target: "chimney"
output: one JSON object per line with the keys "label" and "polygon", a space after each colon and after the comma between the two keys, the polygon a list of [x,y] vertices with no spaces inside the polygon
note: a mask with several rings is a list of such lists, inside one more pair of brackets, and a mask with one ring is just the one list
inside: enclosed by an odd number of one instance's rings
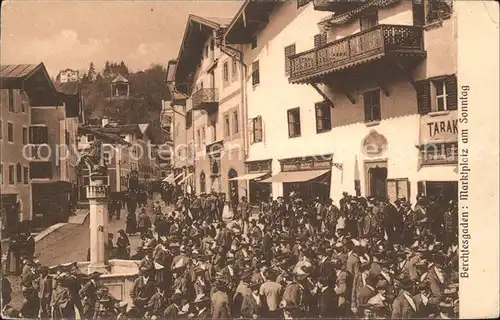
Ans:
{"label": "chimney", "polygon": [[102,127],[105,127],[109,122],[109,118],[105,116],[103,116],[102,119]]}

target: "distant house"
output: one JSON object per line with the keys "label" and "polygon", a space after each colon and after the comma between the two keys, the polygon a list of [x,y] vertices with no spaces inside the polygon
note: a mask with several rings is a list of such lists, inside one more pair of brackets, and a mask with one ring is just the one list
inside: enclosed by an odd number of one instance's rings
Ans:
{"label": "distant house", "polygon": [[66,69],[61,71],[60,71],[56,79],[56,81],[60,83],[77,82],[79,79],[79,71],[70,69]]}
{"label": "distant house", "polygon": [[128,98],[130,95],[130,88],[128,79],[126,79],[123,75],[119,74],[112,80],[112,81],[110,85],[111,93],[110,98],[113,99]]}

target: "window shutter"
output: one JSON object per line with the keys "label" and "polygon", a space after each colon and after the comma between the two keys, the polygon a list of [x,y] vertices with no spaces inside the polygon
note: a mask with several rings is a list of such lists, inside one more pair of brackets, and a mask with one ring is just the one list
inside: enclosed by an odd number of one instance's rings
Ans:
{"label": "window shutter", "polygon": [[317,48],[321,46],[326,44],[327,41],[327,37],[326,33],[319,33],[314,36],[314,47]]}
{"label": "window shutter", "polygon": [[294,136],[294,127],[293,114],[289,111],[287,112],[288,120],[288,125],[289,135],[290,137]]}
{"label": "window shutter", "polygon": [[292,45],[285,47],[285,72],[287,75],[290,74],[291,68],[291,61],[289,58],[290,56],[295,54],[296,52],[296,47],[294,43],[293,45]]}
{"label": "window shutter", "polygon": [[446,91],[447,97],[447,106],[448,110],[456,110],[457,108],[457,82],[456,75],[451,75],[446,77],[445,82]]}
{"label": "window shutter", "polygon": [[258,119],[260,126],[260,132],[261,138],[260,136],[260,141],[264,142],[265,138],[265,131],[264,133],[265,123],[263,121],[262,117],[259,117],[259,121]]}
{"label": "window shutter", "polygon": [[430,84],[429,80],[424,80],[416,83],[417,98],[418,110],[419,114],[426,114],[430,112],[431,110],[431,103]]}
{"label": "window shutter", "polygon": [[371,121],[373,120],[371,114],[371,102],[370,95],[365,93],[363,98],[364,102],[364,110],[365,122]]}
{"label": "window shutter", "polygon": [[254,143],[255,142],[254,129],[255,124],[254,123],[255,119],[251,119],[249,120],[248,129],[248,136],[250,143]]}
{"label": "window shutter", "polygon": [[316,125],[316,128],[317,132],[322,130],[323,128],[323,116],[322,112],[321,103],[316,103],[315,106]]}

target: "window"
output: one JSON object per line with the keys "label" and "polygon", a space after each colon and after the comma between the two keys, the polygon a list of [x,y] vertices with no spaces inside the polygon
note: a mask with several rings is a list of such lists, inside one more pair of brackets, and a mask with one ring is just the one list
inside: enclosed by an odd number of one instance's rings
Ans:
{"label": "window", "polygon": [[295,108],[287,111],[288,125],[289,136],[290,138],[297,137],[301,135],[300,116],[300,108]]}
{"label": "window", "polygon": [[237,60],[233,59],[232,62],[232,70],[231,68],[232,74],[232,80],[233,82],[237,80],[238,70]]}
{"label": "window", "polygon": [[201,146],[202,144],[201,140],[201,136],[200,129],[197,129],[197,137],[198,145]]}
{"label": "window", "polygon": [[91,142],[94,141],[94,135],[90,134],[88,134],[87,136],[86,134],[87,142]]}
{"label": "window", "polygon": [[373,27],[377,25],[378,25],[378,15],[376,11],[367,14],[361,17],[360,18],[360,26],[362,31]]}
{"label": "window", "polygon": [[25,113],[27,112],[27,108],[28,104],[26,92],[24,91],[22,91],[21,96],[22,100],[21,101],[21,110],[24,114]]}
{"label": "window", "polygon": [[8,141],[10,142],[14,142],[14,131],[13,124],[9,122],[8,123]]}
{"label": "window", "polygon": [[15,174],[15,170],[14,165],[9,165],[9,184],[11,185],[15,184],[15,180],[14,176]]}
{"label": "window", "polygon": [[253,36],[251,40],[251,48],[253,49],[257,47],[257,36]]}
{"label": "window", "polygon": [[223,67],[223,80],[224,82],[228,82],[229,80],[229,71],[228,62],[226,62],[228,61],[224,62]]}
{"label": "window", "polygon": [[28,184],[29,182],[29,168],[27,167],[23,167],[23,181],[24,179],[23,183],[25,184]]}
{"label": "window", "polygon": [[426,145],[422,146],[420,150],[421,160],[422,164],[454,164],[458,163],[458,143],[445,143],[441,144],[434,144]]}
{"label": "window", "polygon": [[3,168],[3,164],[0,164],[0,185],[3,185],[4,175]]}
{"label": "window", "polygon": [[232,134],[237,134],[239,131],[239,122],[238,111],[236,110],[235,112],[234,110],[232,114],[233,118],[232,120],[233,124],[232,128],[233,130]]}
{"label": "window", "polygon": [[395,201],[395,200],[403,198],[410,199],[410,184],[408,179],[404,178],[405,179],[387,179],[386,184],[387,182],[387,191],[388,199],[391,201]]}
{"label": "window", "polygon": [[380,99],[380,91],[379,89],[371,91],[365,92],[363,95],[364,100],[364,104],[365,122],[377,121],[381,120]]}
{"label": "window", "polygon": [[288,46],[284,48],[285,52],[285,73],[286,75],[290,75],[291,69],[291,61],[289,57],[292,55],[294,55],[296,52],[296,48],[295,44],[293,44]]}
{"label": "window", "polygon": [[3,120],[0,120],[0,139],[4,138],[3,137]]}
{"label": "window", "polygon": [[447,110],[447,95],[446,90],[445,83],[444,79],[441,79],[437,80],[433,80],[432,82],[433,94],[434,98],[433,111],[443,111]]}
{"label": "window", "polygon": [[326,131],[331,130],[331,117],[330,106],[327,102],[323,101],[315,104],[316,122],[316,129],[317,133],[325,132]]}
{"label": "window", "polygon": [[17,183],[21,183],[22,181],[22,168],[20,164],[18,163],[16,166],[16,177]]}
{"label": "window", "polygon": [[51,162],[31,162],[30,165],[30,175],[32,179],[51,179],[52,177],[52,166]]}
{"label": "window", "polygon": [[[35,144],[44,144],[48,143],[48,127],[44,126],[32,126],[34,127],[30,127],[30,143]],[[87,138],[87,140],[89,136],[88,134]],[[94,140],[92,139],[93,140],[88,140],[90,141]]]}
{"label": "window", "polygon": [[255,143],[264,141],[263,140],[262,120],[262,117],[257,117],[252,119],[253,127],[253,142]]}
{"label": "window", "polygon": [[260,83],[259,63],[259,62],[260,61],[256,61],[252,63],[252,85],[254,86]]}
{"label": "window", "polygon": [[326,44],[327,42],[327,34],[325,33],[319,33],[314,36],[314,47],[317,48],[322,46]]}
{"label": "window", "polygon": [[230,123],[229,116],[230,115],[226,114],[224,116],[224,136],[226,137],[230,136]]}
{"label": "window", "polygon": [[8,89],[8,110],[11,112],[15,112],[14,99],[14,93],[13,89]]}
{"label": "window", "polygon": [[23,127],[22,130],[22,137],[23,145],[27,145],[28,143],[28,129],[25,127]]}
{"label": "window", "polygon": [[201,130],[201,140],[203,145],[205,145],[206,141],[206,133],[204,125]]}

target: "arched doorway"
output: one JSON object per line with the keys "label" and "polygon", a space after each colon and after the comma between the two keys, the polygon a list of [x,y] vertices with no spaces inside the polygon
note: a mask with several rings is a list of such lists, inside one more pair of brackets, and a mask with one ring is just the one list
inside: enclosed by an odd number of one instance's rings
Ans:
{"label": "arched doorway", "polygon": [[200,174],[200,192],[202,193],[206,193],[206,177],[204,172],[202,171]]}
{"label": "arched doorway", "polygon": [[234,210],[238,203],[239,196],[238,195],[238,180],[229,180],[238,176],[237,171],[232,168],[231,168],[228,173],[228,192],[229,198],[233,206],[233,210]]}

